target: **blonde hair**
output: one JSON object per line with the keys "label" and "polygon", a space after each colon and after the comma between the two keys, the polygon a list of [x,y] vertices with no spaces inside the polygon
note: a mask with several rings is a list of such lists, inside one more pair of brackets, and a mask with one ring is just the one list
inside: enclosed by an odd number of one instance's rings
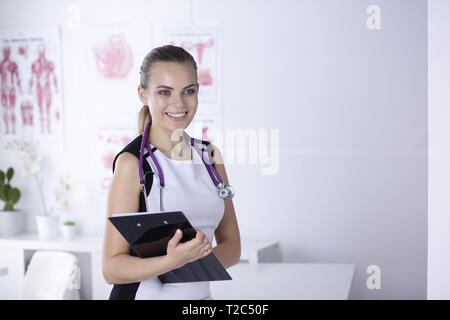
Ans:
{"label": "blonde hair", "polygon": [[140,134],[144,132],[146,126],[149,122],[151,120],[151,116],[148,105],[143,105],[138,115],[138,133]]}
{"label": "blonde hair", "polygon": [[[151,76],[151,68],[154,63],[159,61],[164,62],[191,63],[195,71],[196,77],[197,80],[197,65],[191,54],[181,47],[170,45],[164,45],[166,46],[157,47],[151,50],[144,58],[140,70],[140,84],[143,89],[146,89]],[[139,112],[138,119],[138,133],[140,134],[144,132],[145,128],[151,119],[149,107],[150,106],[144,105]]]}

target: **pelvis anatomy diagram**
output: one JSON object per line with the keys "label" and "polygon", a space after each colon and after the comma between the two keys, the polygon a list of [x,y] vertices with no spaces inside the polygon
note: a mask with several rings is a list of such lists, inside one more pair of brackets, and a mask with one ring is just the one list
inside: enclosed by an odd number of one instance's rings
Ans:
{"label": "pelvis anatomy diagram", "polygon": [[[214,39],[210,39],[204,42],[197,41],[199,42],[182,41],[179,46],[189,51],[194,50],[195,48],[199,70],[199,78],[198,80],[201,85],[206,86],[213,84],[213,79],[210,70],[203,67],[202,62],[203,54],[205,49],[214,46]],[[173,45],[175,45],[175,42],[169,42]]]}

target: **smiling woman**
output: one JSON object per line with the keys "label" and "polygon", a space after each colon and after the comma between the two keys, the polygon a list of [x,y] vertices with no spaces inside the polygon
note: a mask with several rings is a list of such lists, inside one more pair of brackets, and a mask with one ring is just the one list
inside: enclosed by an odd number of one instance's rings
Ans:
{"label": "smiling woman", "polygon": [[[197,66],[192,56],[181,47],[169,45],[156,48],[146,55],[141,67],[138,94],[143,106],[139,114],[138,129],[140,134],[120,152],[116,156],[113,167],[114,174],[108,193],[107,216],[111,217],[113,213],[120,213],[144,211],[146,200],[149,212],[157,212],[160,208],[160,191],[157,183],[149,186],[146,199],[142,197],[139,173],[139,147],[142,141],[144,129],[149,125],[148,144],[164,174],[164,210],[169,211],[183,211],[197,232],[196,237],[189,241],[181,243],[182,234],[175,234],[167,246],[167,255],[148,258],[139,258],[107,218],[106,223],[103,253],[103,274],[106,281],[114,285],[109,299],[211,299],[209,281],[179,283],[162,283],[157,276],[213,253],[222,265],[227,268],[237,263],[240,257],[240,235],[232,200],[218,197],[217,187],[213,184],[207,168],[199,161],[200,155],[194,152],[183,130],[192,122],[197,110],[199,85],[197,79]],[[209,149],[216,170],[225,185],[229,185],[220,151],[209,142],[195,139]],[[150,167],[154,164],[146,152],[144,166]],[[217,244],[213,249],[211,243],[215,235]]]}
{"label": "smiling woman", "polygon": [[[198,102],[198,95],[199,85],[197,81],[197,66],[192,56],[183,49],[175,46],[167,46],[166,51],[162,50],[158,52],[151,51],[145,58],[140,71],[141,77],[141,81],[138,91],[139,97],[144,105],[141,110],[139,121],[139,133],[143,132],[146,124],[152,119],[152,125],[150,128],[149,143],[159,147],[162,152],[172,158],[169,152],[180,141],[173,139],[172,135],[180,135],[182,130],[190,124],[196,113]],[[171,48],[171,53],[167,52],[167,48]],[[183,150],[189,147],[185,143]],[[174,55],[171,61],[170,54]]]}

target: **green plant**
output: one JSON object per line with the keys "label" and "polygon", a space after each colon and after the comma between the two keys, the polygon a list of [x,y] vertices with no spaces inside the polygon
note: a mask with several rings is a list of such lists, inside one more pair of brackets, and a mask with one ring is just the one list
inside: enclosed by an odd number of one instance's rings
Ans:
{"label": "green plant", "polygon": [[68,220],[63,223],[63,224],[69,226],[71,226],[75,225],[75,222],[71,221],[72,220]]}
{"label": "green plant", "polygon": [[14,170],[11,166],[5,174],[1,169],[0,172],[0,199],[5,202],[4,211],[14,211],[14,206],[19,200],[21,196],[20,190],[17,188],[13,188],[10,184],[11,180],[14,175]]}

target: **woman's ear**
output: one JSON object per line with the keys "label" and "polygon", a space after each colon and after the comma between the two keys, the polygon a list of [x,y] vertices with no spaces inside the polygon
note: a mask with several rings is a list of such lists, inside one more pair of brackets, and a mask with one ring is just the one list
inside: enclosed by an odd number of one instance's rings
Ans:
{"label": "woman's ear", "polygon": [[140,100],[144,105],[148,105],[148,99],[146,90],[140,85],[138,87],[138,95]]}

